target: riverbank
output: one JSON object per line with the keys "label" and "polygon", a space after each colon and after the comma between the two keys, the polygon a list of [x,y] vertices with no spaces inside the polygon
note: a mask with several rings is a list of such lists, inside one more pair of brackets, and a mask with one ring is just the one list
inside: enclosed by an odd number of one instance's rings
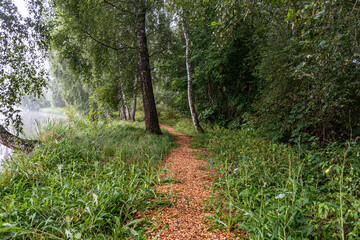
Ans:
{"label": "riverbank", "polygon": [[150,208],[161,203],[161,198],[152,187],[160,181],[159,175],[161,162],[173,145],[171,135],[155,136],[146,132],[143,125],[139,123],[124,123],[120,122],[102,123],[94,123],[83,120],[77,120],[66,124],[61,122],[43,128],[40,137],[45,143],[29,155],[17,154],[3,170],[0,180],[0,208],[2,212],[0,216],[2,224],[1,235],[13,239],[29,238],[34,239],[41,239],[45,238],[54,239],[87,239],[95,236],[106,239],[122,239],[136,236],[142,234],[143,225],[150,224],[147,220],[133,221],[135,214],[139,211]]}

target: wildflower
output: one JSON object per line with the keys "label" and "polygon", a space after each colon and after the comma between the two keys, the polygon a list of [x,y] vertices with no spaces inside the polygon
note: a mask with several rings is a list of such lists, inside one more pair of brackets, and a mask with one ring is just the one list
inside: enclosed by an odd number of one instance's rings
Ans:
{"label": "wildflower", "polygon": [[92,195],[93,199],[96,204],[98,203],[98,196],[94,193],[92,193]]}
{"label": "wildflower", "polygon": [[341,105],[341,107],[342,109],[344,105]]}
{"label": "wildflower", "polygon": [[241,155],[243,152],[240,152]]}
{"label": "wildflower", "polygon": [[4,184],[1,184],[1,186],[4,186]]}
{"label": "wildflower", "polygon": [[37,230],[37,229],[35,229],[34,231],[36,234]]}
{"label": "wildflower", "polygon": [[277,196],[275,196],[275,199],[281,199],[285,197],[285,194],[280,194]]}
{"label": "wildflower", "polygon": [[44,239],[44,236],[42,236],[41,239]]}
{"label": "wildflower", "polygon": [[329,154],[329,152],[326,152],[326,154]]}
{"label": "wildflower", "polygon": [[325,174],[328,174],[330,170],[330,168],[328,168],[325,172]]}

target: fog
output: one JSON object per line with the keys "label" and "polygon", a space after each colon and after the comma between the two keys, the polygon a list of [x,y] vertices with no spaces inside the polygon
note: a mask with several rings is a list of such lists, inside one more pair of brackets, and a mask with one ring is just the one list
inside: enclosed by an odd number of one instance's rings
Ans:
{"label": "fog", "polygon": [[[36,135],[37,131],[38,124],[41,126],[45,126],[49,121],[53,121],[57,122],[62,120],[66,120],[64,115],[47,113],[36,111],[23,110],[20,115],[22,116],[23,121],[24,125],[23,127],[24,133],[24,137],[27,138],[32,137]],[[12,150],[0,144],[0,165],[2,165],[3,161],[10,156]],[[0,116],[0,122],[2,123],[4,118],[3,116]]]}

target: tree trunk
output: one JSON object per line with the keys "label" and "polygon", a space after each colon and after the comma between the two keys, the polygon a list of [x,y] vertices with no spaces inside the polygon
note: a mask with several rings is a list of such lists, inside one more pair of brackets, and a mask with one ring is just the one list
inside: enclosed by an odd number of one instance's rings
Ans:
{"label": "tree trunk", "polygon": [[111,111],[107,110],[106,113],[107,119],[110,121],[113,117]]}
{"label": "tree trunk", "polygon": [[130,115],[129,108],[127,103],[125,94],[123,90],[121,90],[123,102],[124,103],[125,113],[126,120],[130,120]]}
{"label": "tree trunk", "polygon": [[186,25],[186,21],[185,17],[182,18],[183,22],[183,31],[186,42],[186,63],[188,82],[188,100],[192,119],[193,123],[196,133],[202,133],[204,132],[199,123],[194,103],[192,89],[192,71],[190,61],[191,57],[190,52],[190,40],[188,30]]}
{"label": "tree trunk", "polygon": [[131,120],[134,121],[135,121],[136,106],[137,96],[137,90],[138,78],[136,75],[134,85],[133,96],[132,105]]}
{"label": "tree trunk", "polygon": [[119,110],[121,119],[124,120],[126,120],[126,117],[124,107],[125,106],[121,105],[119,107],[120,109]]}
{"label": "tree trunk", "polygon": [[137,45],[139,53],[139,58],[138,62],[140,74],[141,88],[143,100],[144,112],[144,118],[147,132],[148,131],[155,134],[162,134],[159,124],[154,96],[153,91],[151,75],[150,68],[149,56],[147,44],[147,39],[145,27],[146,19],[146,6],[144,6],[144,3],[138,2],[136,4],[136,14],[135,19],[136,23]]}
{"label": "tree trunk", "polygon": [[13,150],[16,150],[26,152],[31,152],[36,145],[40,143],[39,142],[35,140],[29,140],[20,138],[14,135],[9,132],[1,125],[0,126],[0,143]]}

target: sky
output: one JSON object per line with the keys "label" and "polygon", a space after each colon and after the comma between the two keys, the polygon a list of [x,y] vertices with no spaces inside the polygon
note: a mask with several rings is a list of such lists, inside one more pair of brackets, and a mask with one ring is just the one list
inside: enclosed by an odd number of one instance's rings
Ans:
{"label": "sky", "polygon": [[24,0],[12,0],[15,4],[17,6],[18,10],[23,17],[27,17],[29,16],[28,12],[26,8],[26,4]]}

